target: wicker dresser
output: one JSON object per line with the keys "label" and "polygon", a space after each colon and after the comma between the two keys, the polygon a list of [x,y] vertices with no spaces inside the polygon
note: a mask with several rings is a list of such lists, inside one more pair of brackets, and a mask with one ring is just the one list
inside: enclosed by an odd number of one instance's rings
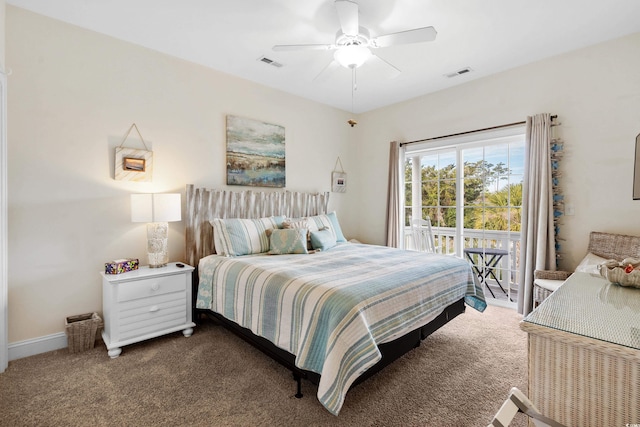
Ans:
{"label": "wicker dresser", "polygon": [[640,289],[626,288],[612,284],[598,276],[585,273],[574,273],[564,284],[521,322],[521,329],[528,333],[529,347],[529,398],[543,414],[569,427],[587,426],[596,427],[635,425],[640,423]]}

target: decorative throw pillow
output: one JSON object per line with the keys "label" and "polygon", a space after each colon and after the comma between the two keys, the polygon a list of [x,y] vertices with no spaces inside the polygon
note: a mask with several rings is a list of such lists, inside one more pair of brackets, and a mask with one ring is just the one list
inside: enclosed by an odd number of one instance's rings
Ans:
{"label": "decorative throw pillow", "polygon": [[325,227],[320,230],[316,231],[310,231],[310,238],[313,249],[318,250],[325,251],[337,245],[336,238],[334,233],[329,227]]}
{"label": "decorative throw pillow", "polygon": [[269,251],[269,240],[266,234],[266,230],[279,228],[275,217],[267,217],[269,218],[251,219],[221,219],[217,218],[210,221],[214,231],[214,242],[216,253],[225,256],[235,256],[262,253]]}
{"label": "decorative throw pillow", "polygon": [[313,249],[311,245],[309,231],[309,223],[307,218],[294,218],[292,219],[291,218],[283,220],[283,229],[305,229],[307,233],[306,235],[307,249],[309,250]]}
{"label": "decorative throw pillow", "polygon": [[295,228],[297,229],[274,229],[269,231],[270,247],[269,254],[275,255],[290,254],[307,254],[307,229]]}
{"label": "decorative throw pillow", "polygon": [[282,223],[282,228],[287,229],[309,229],[309,224],[307,218],[286,218]]}
{"label": "decorative throw pillow", "polygon": [[330,212],[332,213],[327,214],[312,216],[307,218],[309,225],[309,231],[317,231],[325,227],[329,228],[335,237],[337,242],[345,242],[347,241],[342,232],[335,212]]}

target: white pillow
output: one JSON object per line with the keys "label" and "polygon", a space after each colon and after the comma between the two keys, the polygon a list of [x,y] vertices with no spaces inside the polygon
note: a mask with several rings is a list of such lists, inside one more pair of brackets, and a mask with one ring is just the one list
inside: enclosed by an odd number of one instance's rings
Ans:
{"label": "white pillow", "polygon": [[583,272],[593,274],[599,274],[598,265],[608,260],[604,258],[598,256],[592,253],[588,253],[576,268],[575,271],[578,272]]}

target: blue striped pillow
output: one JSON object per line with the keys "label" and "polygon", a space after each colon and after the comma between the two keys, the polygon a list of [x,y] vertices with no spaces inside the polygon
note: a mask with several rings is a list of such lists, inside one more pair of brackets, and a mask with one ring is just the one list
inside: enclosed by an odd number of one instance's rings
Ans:
{"label": "blue striped pillow", "polygon": [[332,213],[306,217],[309,224],[309,229],[311,232],[320,230],[326,227],[330,229],[335,238],[337,242],[345,242],[347,241],[343,234],[340,226],[335,212],[330,212]]}
{"label": "blue striped pillow", "polygon": [[221,219],[217,218],[210,221],[214,229],[214,245],[217,254],[225,256],[236,256],[269,252],[269,239],[265,231],[278,228],[277,217],[267,217],[269,218],[251,219],[241,219],[237,218],[229,219]]}

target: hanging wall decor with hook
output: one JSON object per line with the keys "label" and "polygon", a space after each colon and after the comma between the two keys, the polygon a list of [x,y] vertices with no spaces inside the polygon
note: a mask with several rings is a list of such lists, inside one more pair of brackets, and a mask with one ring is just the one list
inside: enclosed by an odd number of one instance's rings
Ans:
{"label": "hanging wall decor with hook", "polygon": [[[346,193],[347,179],[347,175],[343,168],[340,158],[338,157],[332,173],[332,192]],[[340,165],[340,171],[336,170],[339,163]]]}
{"label": "hanging wall decor with hook", "polygon": [[[115,180],[146,182],[152,181],[153,161],[153,152],[148,149],[144,140],[135,123],[133,123],[128,130],[123,139],[120,146],[116,147],[115,156],[115,169],[114,176]],[[145,149],[145,150],[123,147],[132,129],[135,128]]]}

